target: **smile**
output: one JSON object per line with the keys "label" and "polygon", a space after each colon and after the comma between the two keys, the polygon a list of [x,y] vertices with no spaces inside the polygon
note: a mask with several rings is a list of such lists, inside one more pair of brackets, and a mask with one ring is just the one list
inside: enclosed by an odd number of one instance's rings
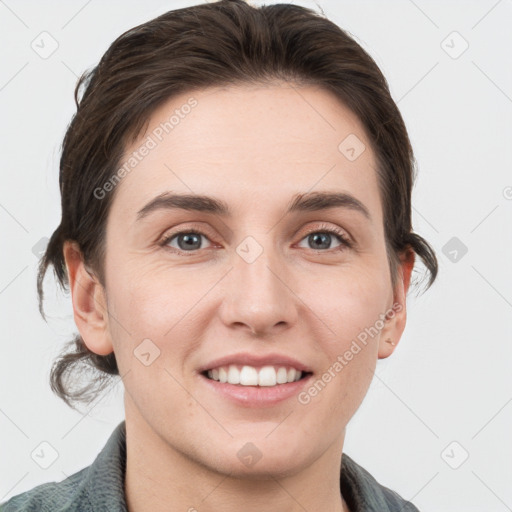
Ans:
{"label": "smile", "polygon": [[257,386],[270,387],[293,382],[300,380],[303,376],[303,372],[292,367],[266,365],[258,368],[253,366],[245,365],[236,365],[232,364],[230,365],[222,366],[208,370],[204,373],[209,379],[224,383],[243,386]]}

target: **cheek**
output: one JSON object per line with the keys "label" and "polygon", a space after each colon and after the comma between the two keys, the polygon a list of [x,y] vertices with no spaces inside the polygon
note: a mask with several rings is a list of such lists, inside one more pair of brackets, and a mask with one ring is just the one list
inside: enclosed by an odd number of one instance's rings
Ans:
{"label": "cheek", "polygon": [[109,326],[119,364],[125,369],[131,368],[134,363],[134,351],[142,350],[144,340],[150,340],[158,348],[156,349],[149,343],[149,348],[153,348],[160,356],[155,360],[154,367],[173,367],[185,360],[187,355],[196,348],[201,332],[207,328],[208,315],[204,313],[204,308],[207,303],[205,296],[210,288],[218,281],[218,277],[209,272],[200,272],[184,266],[178,271],[171,272],[166,265],[143,265],[123,266],[119,264],[110,268],[110,279],[109,310],[112,318]]}
{"label": "cheek", "polygon": [[[308,277],[309,287],[304,281],[303,292],[298,294],[304,301],[310,309],[327,327],[328,336],[324,338],[328,342],[327,351],[332,357],[336,357],[340,352],[345,350],[360,334],[371,330],[372,335],[368,337],[376,342],[375,327],[382,328],[381,315],[385,313],[391,290],[391,284],[387,274],[376,266],[372,269],[363,269],[348,266],[337,271]],[[315,282],[315,286],[310,285]]]}
{"label": "cheek", "polygon": [[[132,401],[149,415],[158,407],[162,417],[172,417],[182,410],[190,398],[178,382],[183,379],[174,380],[172,376],[179,376],[188,353],[196,348],[193,317],[194,306],[206,292],[191,285],[188,276],[172,275],[172,286],[167,272],[167,278],[155,268],[149,269],[142,266],[136,269],[118,266],[111,269],[109,284],[111,288],[109,303],[109,310],[112,318],[109,323],[109,327],[120,372],[124,377],[123,384]],[[165,396],[172,396],[173,400],[158,403],[154,401],[156,389]]]}
{"label": "cheek", "polygon": [[336,279],[324,283],[323,302],[316,293],[311,295],[312,308],[329,328],[329,336],[319,339],[319,349],[327,355],[325,366],[318,378],[321,382],[316,385],[321,390],[324,382],[329,389],[324,398],[332,404],[334,417],[344,417],[344,422],[348,422],[359,406],[367,392],[372,379],[378,357],[378,342],[383,325],[382,316],[386,311],[391,284],[387,282],[387,274],[377,267],[367,272],[354,272],[348,271]]}
{"label": "cheek", "polygon": [[160,338],[172,328],[173,324],[183,318],[194,304],[198,302],[205,292],[196,272],[186,269],[171,273],[168,268],[155,268],[155,265],[147,266],[142,265],[123,268],[120,264],[112,269],[111,286],[114,294],[110,309],[132,329],[127,329],[148,337],[151,335]]}

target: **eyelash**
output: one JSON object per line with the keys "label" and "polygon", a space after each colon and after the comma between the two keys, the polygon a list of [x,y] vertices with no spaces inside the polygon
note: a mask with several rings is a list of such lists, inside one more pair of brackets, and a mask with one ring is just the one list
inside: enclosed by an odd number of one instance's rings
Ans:
{"label": "eyelash", "polygon": [[[326,253],[345,250],[353,248],[353,243],[349,239],[344,232],[337,228],[329,227],[323,225],[307,231],[300,241],[312,234],[317,233],[325,233],[336,236],[341,245],[333,249],[317,249],[319,250],[312,249],[310,250],[317,252]],[[200,250],[183,251],[167,245],[170,241],[181,234],[194,234],[203,236],[210,240],[206,234],[194,228],[190,228],[173,233],[164,237],[160,243],[163,248],[177,254],[191,256],[195,255]]]}

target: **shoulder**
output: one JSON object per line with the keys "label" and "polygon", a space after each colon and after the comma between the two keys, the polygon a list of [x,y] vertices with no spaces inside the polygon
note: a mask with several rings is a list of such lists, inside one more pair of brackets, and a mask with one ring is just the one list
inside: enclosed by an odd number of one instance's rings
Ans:
{"label": "shoulder", "polygon": [[92,512],[96,510],[107,510],[111,512],[126,512],[126,505],[124,495],[124,482],[126,455],[125,421],[122,421],[113,432],[105,445],[91,465],[73,474],[60,482],[51,482],[42,484],[30,490],[13,497],[8,501],[0,505],[0,512]]}
{"label": "shoulder", "polygon": [[0,512],[48,512],[80,510],[86,512],[92,510],[86,490],[81,484],[86,476],[90,467],[87,467],[63,480],[60,482],[50,482],[39,485],[23,493],[16,495],[6,502],[0,505]]}
{"label": "shoulder", "polygon": [[340,481],[341,491],[349,506],[353,512],[365,511],[386,512],[420,512],[412,503],[402,498],[398,493],[380,484],[368,471],[358,464],[351,458],[347,454],[343,453],[342,457],[341,474]]}

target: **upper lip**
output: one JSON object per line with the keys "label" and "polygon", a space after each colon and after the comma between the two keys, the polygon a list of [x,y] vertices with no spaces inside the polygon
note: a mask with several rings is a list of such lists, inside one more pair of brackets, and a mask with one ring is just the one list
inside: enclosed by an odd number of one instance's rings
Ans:
{"label": "upper lip", "polygon": [[270,365],[271,366],[283,366],[292,367],[303,372],[311,372],[312,370],[306,365],[294,358],[283,354],[271,353],[263,355],[259,355],[247,353],[235,353],[237,354],[228,355],[214,360],[202,366],[198,370],[199,373],[216,368],[233,364],[253,366],[257,367]]}

